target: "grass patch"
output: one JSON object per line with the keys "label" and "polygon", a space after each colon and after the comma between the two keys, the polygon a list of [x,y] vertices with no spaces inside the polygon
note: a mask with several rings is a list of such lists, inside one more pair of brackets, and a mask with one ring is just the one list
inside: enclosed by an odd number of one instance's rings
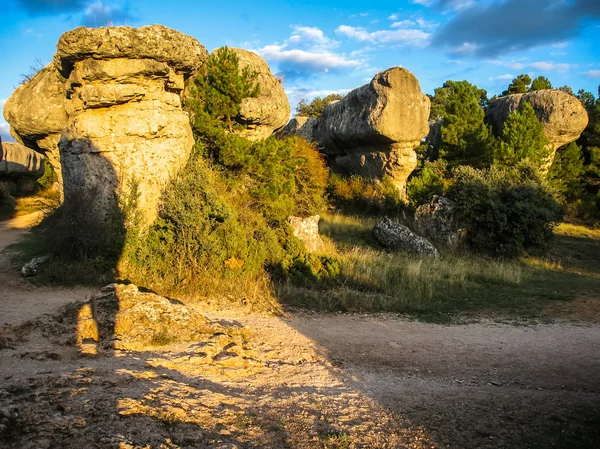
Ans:
{"label": "grass patch", "polygon": [[369,235],[374,219],[336,215],[324,215],[321,230],[327,242],[324,254],[338,260],[341,274],[334,279],[326,279],[308,286],[299,287],[287,282],[279,287],[279,300],[290,305],[329,311],[384,311],[406,313],[428,321],[451,321],[462,315],[497,315],[528,318],[539,317],[544,307],[555,301],[567,301],[583,295],[600,295],[600,232],[572,225],[562,225],[558,227],[547,258],[530,257],[505,261],[460,254],[447,254],[439,259],[421,259],[398,253],[390,253],[377,248]]}

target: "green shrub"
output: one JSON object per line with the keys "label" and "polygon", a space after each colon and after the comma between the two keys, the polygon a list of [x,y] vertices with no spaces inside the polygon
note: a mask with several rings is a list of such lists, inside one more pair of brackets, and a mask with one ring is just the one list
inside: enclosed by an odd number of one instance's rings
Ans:
{"label": "green shrub", "polygon": [[448,184],[446,177],[447,163],[441,158],[434,162],[425,161],[422,169],[412,176],[407,185],[407,194],[411,206],[415,208],[431,200],[434,195],[442,195]]}
{"label": "green shrub", "polygon": [[468,231],[467,238],[471,248],[475,251],[503,257],[514,257],[530,248],[544,247],[551,237],[554,224],[562,218],[562,210],[547,185],[532,166],[524,162],[515,167],[507,168],[493,167],[489,169],[474,169],[470,167],[459,167],[453,171],[453,182],[446,195],[456,201],[458,206],[458,218]]}
{"label": "green shrub", "polygon": [[290,215],[305,216],[320,212],[325,206],[324,196],[327,177],[325,163],[314,145],[296,137],[279,140],[273,137],[257,141],[250,141],[233,133],[242,125],[235,122],[241,99],[258,93],[253,83],[256,75],[247,70],[239,71],[237,54],[225,48],[209,56],[206,75],[198,78],[186,105],[191,117],[196,145],[187,164],[164,190],[157,219],[148,231],[127,240],[126,256],[121,261],[120,268],[133,282],[142,282],[160,292],[197,296],[244,296],[246,302],[267,303],[271,297],[267,271],[279,277],[290,277],[286,270],[299,266],[294,260],[308,260],[301,242],[293,236],[287,220]]}
{"label": "green shrub", "polygon": [[400,192],[389,177],[384,177],[382,181],[372,180],[356,175],[346,177],[332,173],[329,177],[329,182],[327,188],[327,192],[329,199],[334,206],[340,209],[355,213],[370,214],[383,214],[396,215],[402,212],[405,205]]}

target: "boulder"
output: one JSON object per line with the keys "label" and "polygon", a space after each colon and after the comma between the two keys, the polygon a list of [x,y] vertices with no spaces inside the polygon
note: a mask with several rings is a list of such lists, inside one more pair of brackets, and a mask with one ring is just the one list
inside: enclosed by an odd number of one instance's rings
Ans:
{"label": "boulder", "polygon": [[0,176],[16,178],[21,177],[27,177],[35,179],[41,177],[44,173],[44,156],[37,152],[18,143],[0,142]]}
{"label": "boulder", "polygon": [[415,213],[414,223],[414,227],[417,233],[439,246],[443,246],[451,248],[456,248],[463,242],[466,236],[466,230],[460,227],[456,215],[456,203],[452,200],[445,197],[434,195],[431,201],[418,207]]}
{"label": "boulder", "polygon": [[293,216],[288,219],[293,231],[293,235],[303,242],[307,251],[310,252],[316,252],[323,248],[324,244],[319,234],[319,230],[318,225],[320,217],[319,215],[315,215],[302,219],[303,218]]}
{"label": "boulder", "polygon": [[514,94],[498,98],[491,103],[486,110],[486,120],[491,123],[497,135],[501,134],[504,123],[508,116],[517,110],[522,102],[529,102],[534,110],[537,117],[544,126],[544,132],[552,147],[553,151],[549,163],[553,160],[556,149],[578,139],[588,123],[588,116],[585,109],[577,98],[559,90],[548,89],[519,94]]}
{"label": "boulder", "polygon": [[302,135],[311,135],[319,144],[321,151],[327,155],[329,164],[334,170],[349,174],[354,174],[373,179],[381,179],[385,176],[389,176],[398,189],[403,191],[408,177],[417,166],[417,157],[414,150],[429,131],[428,121],[430,106],[429,98],[422,93],[417,78],[406,69],[394,67],[377,74],[370,83],[353,90],[340,100],[326,105],[321,116],[315,123],[298,118],[286,128],[287,132]]}
{"label": "boulder", "polygon": [[235,120],[247,128],[240,130],[235,133],[251,140],[265,139],[284,126],[288,122],[290,115],[290,105],[286,94],[280,81],[274,77],[267,63],[257,54],[243,49],[231,48],[237,55],[239,59],[239,66],[241,70],[247,68],[257,74],[257,82],[259,89],[259,97],[243,99],[240,108],[240,114]]}
{"label": "boulder", "polygon": [[68,118],[58,143],[63,171],[65,202],[80,201],[83,196],[89,204],[90,212],[105,222],[113,215],[116,203],[121,204],[132,199],[130,193],[134,190],[142,227],[148,226],[155,219],[161,192],[167,183],[187,161],[193,145],[193,137],[187,113],[183,111],[181,97],[186,78],[203,64],[207,56],[206,50],[195,39],[161,26],[137,28],[113,27],[98,29],[81,28],[65,33],[59,41],[54,63],[65,78],[65,108]]}
{"label": "boulder", "polygon": [[56,69],[53,64],[49,64],[32,78],[29,82],[18,87],[7,101],[4,107],[4,118],[11,126],[11,133],[18,142],[24,144],[30,148],[43,152],[56,173],[59,180],[61,179],[61,170],[58,146],[60,135],[68,120],[67,112],[65,107],[66,93],[64,80]]}
{"label": "boulder", "polygon": [[382,217],[375,225],[373,229],[373,236],[378,243],[385,248],[401,251],[422,256],[428,256],[438,258],[439,254],[438,250],[426,239],[415,234],[409,228],[394,221],[387,217]]}

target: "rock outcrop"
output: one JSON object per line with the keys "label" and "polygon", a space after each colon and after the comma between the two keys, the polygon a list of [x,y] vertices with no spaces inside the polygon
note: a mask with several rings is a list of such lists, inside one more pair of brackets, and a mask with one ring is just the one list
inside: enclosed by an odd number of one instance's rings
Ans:
{"label": "rock outcrop", "polygon": [[407,227],[398,223],[387,217],[382,217],[375,225],[373,229],[373,236],[378,243],[385,248],[409,253],[421,256],[428,256],[438,258],[439,254],[438,250],[426,239],[414,233]]}
{"label": "rock outcrop", "polygon": [[298,136],[310,141],[315,140],[315,129],[318,123],[318,120],[310,117],[302,116],[296,116],[289,121],[277,134],[279,137]]}
{"label": "rock outcrop", "polygon": [[37,152],[19,143],[0,142],[0,177],[29,177],[35,179],[41,177],[44,173],[44,156]]}
{"label": "rock outcrop", "polygon": [[4,118],[11,126],[11,133],[18,142],[44,154],[58,176],[59,182],[62,178],[58,145],[61,132],[67,124],[68,117],[65,105],[67,99],[64,80],[53,64],[49,64],[32,78],[29,82],[18,87],[7,101],[4,107]]}
{"label": "rock outcrop", "polygon": [[293,235],[303,242],[307,251],[310,252],[316,252],[323,248],[324,244],[319,234],[319,230],[318,225],[320,217],[319,214],[305,218],[295,217],[293,216],[289,218],[290,225],[293,231]]}
{"label": "rock outcrop", "polygon": [[553,151],[549,163],[553,161],[555,150],[566,144],[577,140],[588,123],[588,114],[577,98],[559,90],[548,89],[519,94],[513,94],[498,98],[491,103],[486,110],[486,120],[492,124],[496,133],[500,135],[505,121],[509,115],[517,110],[522,102],[529,102],[534,110],[537,117],[544,126],[544,132],[552,147]]}
{"label": "rock outcrop", "polygon": [[415,76],[407,70],[399,67],[394,67],[377,74],[370,83],[353,90],[339,101],[328,104],[316,124],[308,121],[302,123],[299,119],[287,128],[287,132],[302,135],[312,134],[312,139],[318,142],[322,152],[327,155],[330,166],[335,170],[374,179],[380,179],[388,175],[400,190],[404,189],[407,178],[417,165],[417,157],[414,150],[429,132],[428,121],[430,106],[429,98],[421,92],[419,83]]}
{"label": "rock outcrop", "polygon": [[290,113],[290,105],[286,94],[280,81],[274,77],[267,63],[259,55],[243,49],[231,48],[238,55],[240,71],[246,68],[257,75],[256,81],[259,88],[259,93],[257,97],[243,99],[240,108],[240,114],[235,120],[247,128],[235,131],[235,133],[251,140],[258,140],[267,138],[275,132],[285,126],[289,119]]}
{"label": "rock outcrop", "polygon": [[418,207],[415,213],[414,224],[414,229],[422,236],[437,245],[452,248],[458,247],[464,240],[466,236],[466,230],[460,227],[456,214],[456,203],[452,200],[448,198],[434,195],[431,201]]}

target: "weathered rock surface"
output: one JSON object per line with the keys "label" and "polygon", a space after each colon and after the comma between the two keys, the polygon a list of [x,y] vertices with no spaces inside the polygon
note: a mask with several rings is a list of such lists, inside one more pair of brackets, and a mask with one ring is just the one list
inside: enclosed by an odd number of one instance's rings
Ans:
{"label": "weathered rock surface", "polygon": [[37,152],[18,143],[4,142],[0,142],[0,176],[15,177],[24,177],[38,178],[44,174],[44,156]]}
{"label": "weathered rock surface", "polygon": [[127,26],[95,28],[80,27],[63,34],[57,43],[57,51],[54,58],[54,63],[64,77],[68,77],[76,62],[88,59],[102,60],[119,58],[140,59],[148,59],[165,63],[176,71],[189,75],[201,67],[208,56],[206,49],[194,38],[177,31],[161,25],[152,25],[139,28],[125,27]]}
{"label": "weathered rock surface", "polygon": [[65,203],[84,194],[93,201],[91,213],[98,213],[98,219],[107,219],[116,201],[115,192],[123,198],[135,187],[138,193],[137,204],[142,216],[142,226],[148,225],[155,218],[162,188],[187,160],[193,145],[193,138],[188,116],[182,109],[181,99],[185,78],[202,64],[207,56],[206,50],[193,38],[161,26],[137,28],[117,27],[98,29],[79,28],[64,34],[59,42],[54,64],[67,76],[65,108],[69,118],[62,132],[59,143],[61,163],[63,168]]}
{"label": "weathered rock surface", "polygon": [[67,112],[65,107],[66,97],[66,91],[63,79],[55,68],[53,64],[49,64],[31,79],[31,81],[18,87],[7,101],[4,107],[4,118],[11,126],[11,133],[18,143],[22,143],[31,148],[43,152],[52,166],[60,181],[61,178],[61,170],[58,147],[60,135],[68,120]]}
{"label": "weathered rock surface", "polygon": [[297,118],[295,123],[289,125],[286,131],[305,136],[311,133],[311,138],[319,143],[321,149],[328,157],[328,162],[333,169],[370,178],[380,179],[388,175],[400,190],[404,189],[407,178],[417,165],[417,158],[414,150],[429,132],[428,121],[430,106],[429,98],[421,92],[419,83],[415,76],[407,70],[399,67],[394,67],[377,74],[371,82],[348,93],[342,100],[328,104],[316,124]]}
{"label": "weathered rock surface", "polygon": [[414,225],[415,230],[422,236],[440,246],[455,248],[463,242],[466,235],[466,230],[461,228],[457,220],[456,211],[456,203],[448,198],[435,195],[430,202],[419,206],[415,212]]}
{"label": "weathered rock surface", "polygon": [[[540,121],[544,126],[544,132],[554,150],[566,144],[577,140],[588,123],[588,114],[577,98],[559,90],[548,89],[520,94],[515,94],[501,97],[492,102],[486,110],[486,118],[492,125],[497,135],[501,134],[504,123],[508,116],[517,110],[522,102],[530,103]],[[550,162],[554,159],[553,151]]]}
{"label": "weathered rock surface", "polygon": [[288,122],[290,114],[290,105],[286,94],[280,81],[274,77],[268,65],[259,55],[243,49],[231,48],[237,55],[239,59],[239,66],[242,71],[247,67],[258,75],[256,81],[260,90],[258,97],[242,99],[240,114],[236,119],[240,124],[246,125],[246,129],[236,130],[237,134],[252,140],[265,139],[284,126]]}
{"label": "weathered rock surface", "polygon": [[319,234],[319,230],[318,225],[320,217],[319,214],[305,218],[295,217],[293,216],[289,218],[289,223],[293,230],[293,235],[303,242],[307,251],[312,252],[316,252],[323,248],[324,244]]}
{"label": "weathered rock surface", "polygon": [[[106,329],[110,330],[109,338],[113,338],[115,349],[143,349],[151,346],[168,344],[174,342],[201,341],[207,334],[212,334],[214,330],[206,318],[178,301],[173,300],[151,293],[139,291],[135,285],[112,284],[103,288],[101,293],[94,298],[95,303],[91,306],[96,309],[95,314],[96,326],[91,324],[87,326],[80,316],[78,321],[83,321],[84,325],[78,325],[78,331],[76,337],[76,342],[81,343],[88,339],[98,341],[98,335],[94,336],[94,327],[100,330],[100,334],[107,334]],[[84,315],[88,315],[86,309],[82,308]]]}
{"label": "weathered rock surface", "polygon": [[401,251],[422,256],[430,256],[435,258],[439,258],[439,253],[435,247],[426,239],[413,233],[409,228],[394,221],[387,217],[382,217],[375,225],[373,229],[373,235],[377,242],[385,248]]}

